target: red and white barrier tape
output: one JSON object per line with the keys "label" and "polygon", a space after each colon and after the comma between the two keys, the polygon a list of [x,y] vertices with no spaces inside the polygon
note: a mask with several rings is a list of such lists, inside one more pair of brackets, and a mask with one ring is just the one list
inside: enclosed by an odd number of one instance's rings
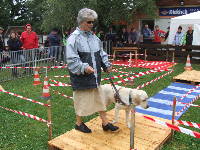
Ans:
{"label": "red and white barrier tape", "polygon": [[154,79],[150,81],[138,86],[136,89],[139,89],[144,87],[162,78],[172,73],[174,70],[172,70],[162,75],[161,76]]}
{"label": "red and white barrier tape", "polygon": [[24,97],[20,95],[13,93],[3,90],[0,90],[0,92],[6,93],[17,97],[22,99],[25,100],[38,104],[42,105],[43,106],[49,107],[50,105],[39,102],[40,101],[33,100],[29,98]]}
{"label": "red and white barrier tape", "polygon": [[[107,55],[113,57],[114,56],[118,56],[122,57],[126,56],[130,56],[130,54],[124,54],[125,55]],[[132,54],[131,53],[132,56],[139,55],[139,56],[142,55],[141,56],[146,54]]]}
{"label": "red and white barrier tape", "polygon": [[197,85],[186,93],[185,95],[181,96],[181,98],[177,99],[178,102],[179,100],[179,102],[189,95],[190,94],[200,87],[200,84]]}
{"label": "red and white barrier tape", "polygon": [[143,117],[156,123],[172,129],[182,133],[184,133],[188,135],[192,136],[196,138],[200,138],[200,133],[195,131],[190,130],[185,128],[173,125],[163,121],[161,121],[157,119],[152,118],[148,116],[143,116]]}
{"label": "red and white barrier tape", "polygon": [[71,76],[68,75],[65,75],[61,76],[53,76],[56,78],[67,78]]}
{"label": "red and white barrier tape", "polygon": [[168,68],[168,67],[172,65],[173,64],[171,64],[168,62],[141,62],[143,63],[140,62],[137,64],[130,65],[126,64],[115,64],[113,65],[119,66],[123,66],[123,68],[119,68],[117,69],[122,69],[134,67],[146,67],[156,65],[160,65],[163,64],[163,66],[159,66],[157,67],[155,66],[155,69],[159,70]]}
{"label": "red and white barrier tape", "polygon": [[176,112],[176,115],[178,115],[191,105],[192,103],[200,98],[200,94],[194,98],[191,102],[186,104],[179,112]]}
{"label": "red and white barrier tape", "polygon": [[43,122],[48,124],[49,122],[48,121],[33,115],[23,112],[11,109],[4,107],[0,106],[0,108],[4,109],[8,111],[16,113],[20,115],[25,116],[29,118],[31,118],[35,120]]}
{"label": "red and white barrier tape", "polygon": [[179,103],[192,106],[193,107],[200,107],[199,105],[193,104],[188,103],[178,102]]}
{"label": "red and white barrier tape", "polygon": [[[118,78],[130,76],[129,74],[122,74],[124,75],[120,75],[111,77],[111,79],[118,79]],[[101,79],[101,81],[108,80],[110,79],[108,78],[103,78],[105,79]],[[133,75],[132,73],[131,75]]]}
{"label": "red and white barrier tape", "polygon": [[65,94],[58,92],[60,91],[53,90],[54,92],[55,93],[60,95],[66,98],[74,99],[73,98],[73,97],[65,95]]}
{"label": "red and white barrier tape", "polygon": [[200,129],[200,124],[192,122],[179,120],[176,120],[177,123],[187,126],[196,128]]}
{"label": "red and white barrier tape", "polygon": [[32,69],[39,68],[53,68],[51,69],[55,68],[58,69],[63,68],[67,68],[67,65],[63,66],[48,66],[44,67],[46,66],[36,67],[0,67],[0,68],[7,69],[19,68],[17,69],[21,68],[25,69],[32,68]]}
{"label": "red and white barrier tape", "polygon": [[138,78],[145,75],[158,72],[162,72],[166,70],[150,70],[145,72],[134,73],[136,74],[132,76],[127,78],[120,81],[115,82],[114,84],[119,84],[123,82],[128,82],[126,81],[132,80],[136,78]]}
{"label": "red and white barrier tape", "polygon": [[112,71],[115,72],[123,74],[129,74],[129,72],[120,71],[115,69]]}
{"label": "red and white barrier tape", "polygon": [[49,81],[56,83],[57,84],[49,84],[49,86],[65,86],[68,87],[72,85],[64,83],[58,81],[49,79]]}

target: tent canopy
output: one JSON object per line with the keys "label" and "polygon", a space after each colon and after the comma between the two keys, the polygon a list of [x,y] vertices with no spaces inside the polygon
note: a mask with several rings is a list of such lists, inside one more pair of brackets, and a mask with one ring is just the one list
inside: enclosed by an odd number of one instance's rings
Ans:
{"label": "tent canopy", "polygon": [[[194,24],[199,24],[200,26],[200,11],[199,11],[185,15],[176,17],[171,19],[170,27],[170,31],[169,36],[168,44],[172,44],[172,43],[174,39],[174,37],[177,31],[179,26],[182,26],[183,28],[183,32],[186,32],[187,30],[188,25],[193,25],[194,27]],[[200,34],[198,37],[194,36],[193,35],[194,40],[195,38],[199,38]],[[198,45],[196,44],[194,43],[194,45]],[[196,32],[195,29],[194,32]]]}

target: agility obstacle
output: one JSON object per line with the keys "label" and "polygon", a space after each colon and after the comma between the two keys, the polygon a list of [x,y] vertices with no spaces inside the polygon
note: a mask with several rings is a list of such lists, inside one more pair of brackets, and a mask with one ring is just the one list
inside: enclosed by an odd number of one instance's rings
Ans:
{"label": "agility obstacle", "polygon": [[190,84],[195,85],[200,83],[200,71],[192,70],[190,71],[185,71],[182,73],[174,77],[173,78],[174,82],[177,82]]}
{"label": "agility obstacle", "polygon": [[[93,148],[98,150],[98,147],[102,148],[103,145],[105,149],[107,148],[112,150],[112,148],[115,149],[117,148],[115,146],[111,146],[108,142],[108,140],[112,137],[106,137],[107,141],[106,141],[100,145],[99,145],[95,142],[96,143],[91,143],[91,141],[95,141],[101,137],[94,134],[95,139],[93,139],[93,137],[90,138],[83,135],[76,140],[75,141],[69,136],[65,142],[64,140],[64,150],[66,147],[70,150],[71,147],[75,148],[76,144],[80,146],[76,147],[76,149],[80,149],[85,148],[89,149]],[[129,77],[126,79],[121,79],[120,78],[126,76],[126,75],[115,76],[114,78],[116,78],[120,79],[121,80],[121,81],[116,82],[116,84],[123,83],[142,76],[152,73],[158,72],[169,71],[165,74],[146,83],[142,85],[138,86],[138,89],[146,86],[150,84],[155,81],[156,81],[173,72],[173,70],[170,71],[169,70],[160,70],[162,67],[162,69],[166,69],[167,68],[165,67],[170,65],[164,65],[166,66],[159,67],[155,70],[154,71],[156,72],[151,72],[151,70],[146,72],[141,72],[136,75],[132,74],[130,74],[130,72],[124,72],[129,74],[127,76],[134,75],[134,77]],[[178,127],[173,124],[167,123],[167,119],[162,122],[160,120],[156,119],[151,119],[153,118],[148,116],[146,117],[142,117],[148,119],[162,125],[166,126],[166,125],[172,129],[183,132],[198,138],[200,134],[195,132],[186,130]],[[162,140],[158,141],[149,141],[151,142],[158,148],[162,146],[165,141],[172,135],[170,129],[167,129],[167,135],[165,131],[164,134],[165,135]],[[51,127],[51,132],[49,129],[49,139],[51,139],[52,135],[51,117],[51,113],[48,113],[48,117],[48,121],[46,122],[50,130]],[[58,81],[52,80],[48,80],[57,84],[48,84],[48,86],[72,86]],[[138,142],[140,143],[140,139],[141,137],[140,136],[138,141],[137,139],[137,131],[136,133],[135,142],[133,143],[138,150],[142,149],[142,147],[138,146],[137,143]],[[57,91],[54,91],[55,93],[65,97],[66,98],[73,98]],[[55,149],[60,148],[51,143],[52,139],[49,143],[50,148],[51,148]],[[30,114],[29,114],[14,110],[15,113],[20,112],[17,114],[26,114],[23,116],[27,116],[27,117],[31,116]],[[150,124],[145,126],[144,129],[148,129],[153,127],[154,125]],[[194,126],[198,126],[200,124],[196,123],[192,123],[192,125],[191,124],[191,122],[187,122],[187,123]],[[121,142],[126,144],[127,147],[128,143],[129,140],[131,145],[131,143],[130,139],[125,141]],[[120,121],[119,126],[123,125],[122,126],[122,130],[123,128],[126,130],[127,127],[123,127],[124,121],[122,124]],[[98,132],[99,133],[103,131],[100,131],[94,127],[94,132]],[[81,133],[76,134],[77,130],[71,133],[75,133],[76,135],[80,135]],[[33,119],[38,117],[37,116],[33,116],[32,114],[32,119]],[[176,123],[180,123],[181,124],[179,120],[175,120]],[[162,129],[160,126],[156,128],[158,128],[162,130],[164,130],[165,128]],[[191,107],[191,102],[186,104],[186,106],[190,104]],[[50,108],[50,104],[45,104]],[[142,139],[143,141],[147,140],[148,142],[148,139]],[[89,143],[80,143],[85,141]],[[52,111],[48,108],[48,112]],[[156,133],[158,133],[162,132],[163,135],[163,133],[164,132],[160,131]],[[188,95],[184,97],[186,97],[190,94],[188,91]],[[186,108],[184,106],[184,112]],[[149,133],[150,136],[153,133]],[[73,138],[77,136],[73,135]],[[118,136],[122,137],[122,134]],[[123,145],[117,145],[121,147]],[[61,77],[61,76],[54,76],[57,77]],[[181,104],[184,105],[183,101]],[[137,130],[137,125],[136,126],[136,132]],[[149,146],[150,143],[146,144]],[[182,122],[186,124],[183,120]],[[96,140],[96,135],[98,137]],[[63,76],[62,77],[66,77],[67,76]],[[200,97],[196,97],[196,99]],[[159,145],[155,145],[155,143],[157,144]],[[54,67],[56,68],[60,67],[58,66],[59,67]],[[1,105],[0,107],[3,108]],[[31,101],[34,102],[34,101],[35,100]],[[63,148],[62,145],[61,148]],[[50,67],[45,67],[48,68]],[[93,125],[94,121],[92,124]],[[152,137],[147,137],[150,138]],[[102,143],[102,138],[101,141]],[[69,141],[70,143],[67,142]],[[114,140],[113,143],[114,145]],[[66,146],[71,146],[69,147]],[[137,119],[136,122],[137,123]]]}
{"label": "agility obstacle", "polygon": [[[52,150],[75,150],[73,149],[80,150],[103,150],[126,150],[130,149],[130,132],[129,128],[125,124],[125,119],[124,112],[120,110],[120,117],[119,121],[116,125],[122,130],[116,133],[108,133],[103,131],[101,127],[101,121],[100,117],[95,118],[86,123],[87,126],[91,128],[93,132],[90,134],[85,134],[73,129],[55,138],[48,142],[49,146]],[[171,129],[158,125],[140,116],[136,113],[135,121],[136,119],[135,127],[134,148],[138,150],[153,150],[158,149],[163,146],[164,143],[171,138]],[[114,109],[106,113],[110,122],[114,117]],[[167,122],[172,122],[168,120],[160,119]]]}

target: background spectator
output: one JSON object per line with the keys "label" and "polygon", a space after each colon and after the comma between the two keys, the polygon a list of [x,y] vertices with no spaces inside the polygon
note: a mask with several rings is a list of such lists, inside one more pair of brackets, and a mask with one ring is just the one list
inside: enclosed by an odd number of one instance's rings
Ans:
{"label": "background spectator", "polygon": [[67,29],[69,30],[65,30],[65,32],[63,34],[63,40],[62,38],[63,42],[63,45],[66,46],[67,42],[67,38],[68,38],[70,34],[70,30],[72,29]]}
{"label": "background spectator", "polygon": [[103,31],[104,30],[100,30],[97,34],[97,37],[102,41],[106,40],[105,39],[105,35]]}
{"label": "background spectator", "polygon": [[23,45],[23,47],[22,45],[23,49],[27,50],[29,49],[38,48],[38,38],[36,33],[32,31],[32,28],[30,24],[27,24],[25,27],[25,31],[23,32],[22,33],[20,38]]}
{"label": "background spectator", "polygon": [[[16,33],[15,32],[11,32],[10,35],[10,37],[8,41],[7,40],[8,50],[11,51],[10,54],[11,63],[14,64],[16,64],[20,62],[20,61],[24,62],[25,61],[24,57],[20,51],[21,49],[22,44],[20,40],[18,38]],[[13,68],[15,69],[12,69],[12,74],[13,76],[17,76],[17,69]]]}
{"label": "background spectator", "polygon": [[112,26],[111,28],[110,26],[109,31],[106,35],[106,40],[111,41],[114,43],[115,43],[116,39],[116,33],[114,32]]}
{"label": "background spectator", "polygon": [[[193,33],[194,31],[191,25],[190,27],[189,25],[188,30],[185,34],[182,41],[182,44],[188,46],[192,46],[193,40]],[[191,48],[186,48],[187,53],[188,53],[189,55],[192,50]],[[192,57],[190,54],[190,58],[192,61]]]}
{"label": "background spectator", "polygon": [[181,46],[182,44],[183,36],[184,38],[184,33],[182,31],[182,27],[180,26],[179,25],[178,30],[175,35],[173,42],[173,45],[176,46]]}
{"label": "background spectator", "polygon": [[182,44],[184,45],[191,46],[193,41],[193,29],[191,25],[190,27],[189,25],[188,30],[185,34],[183,38]]}
{"label": "background spectator", "polygon": [[57,55],[59,48],[60,44],[60,40],[61,40],[59,35],[58,34],[58,29],[54,28],[54,30],[53,28],[50,34],[49,34],[47,38],[50,48],[50,54],[49,52],[50,57],[57,57],[58,53]]}
{"label": "background spectator", "polygon": [[167,32],[166,32],[164,41],[166,41],[166,43],[169,35],[170,27],[168,27],[167,30]]}
{"label": "background spectator", "polygon": [[129,33],[128,33],[126,28],[122,28],[122,31],[120,37],[122,43],[128,43],[128,41]]}
{"label": "background spectator", "polygon": [[129,43],[133,44],[137,44],[139,40],[139,36],[138,33],[135,28],[131,28],[129,35]]}
{"label": "background spectator", "polygon": [[150,28],[149,29],[148,25],[147,23],[142,31],[143,39],[143,43],[148,44],[152,43],[152,32]]}
{"label": "background spectator", "polygon": [[0,29],[0,51],[1,53],[4,49],[5,48],[4,39],[3,32],[4,30],[1,26]]}
{"label": "background spectator", "polygon": [[160,29],[158,25],[157,26],[156,24],[155,29],[153,32],[154,36],[154,41],[153,39],[154,44],[161,44],[161,43],[164,39],[166,32]]}

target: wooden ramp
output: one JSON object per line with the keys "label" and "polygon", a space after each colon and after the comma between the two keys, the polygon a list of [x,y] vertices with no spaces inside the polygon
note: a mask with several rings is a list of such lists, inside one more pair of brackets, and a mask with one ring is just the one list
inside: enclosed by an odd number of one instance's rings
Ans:
{"label": "wooden ramp", "polygon": [[176,76],[172,79],[176,82],[179,82],[192,84],[194,85],[200,83],[200,71],[193,70],[191,71],[185,71],[177,76]]}
{"label": "wooden ramp", "polygon": [[[99,117],[92,119],[90,122],[86,123],[92,130],[93,132],[90,134],[85,134],[75,130],[74,129],[48,142],[49,146],[51,150],[129,150],[130,144],[130,132],[129,128],[126,127],[125,122],[125,113],[122,109],[120,112],[120,121],[116,125],[120,127],[120,131],[117,133],[108,133],[103,131],[101,127],[101,121]],[[135,147],[138,150],[159,150],[162,146],[171,136],[171,130],[169,129],[156,124],[155,123],[144,118],[136,114]],[[111,121],[114,117],[114,110],[112,110],[108,112],[108,117]],[[168,122],[172,121],[161,119]],[[157,117],[152,117],[155,118]]]}

